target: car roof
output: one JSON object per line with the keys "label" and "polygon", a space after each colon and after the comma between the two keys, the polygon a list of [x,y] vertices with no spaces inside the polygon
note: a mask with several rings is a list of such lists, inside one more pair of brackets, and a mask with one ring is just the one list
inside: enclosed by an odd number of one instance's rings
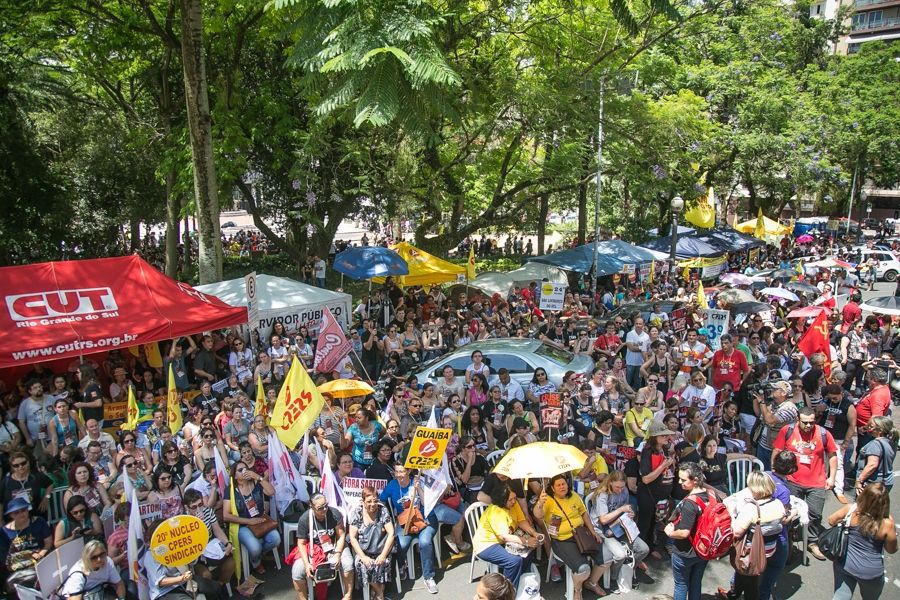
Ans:
{"label": "car roof", "polygon": [[470,354],[476,350],[486,353],[493,351],[508,351],[512,350],[525,351],[531,351],[535,349],[544,342],[534,339],[504,338],[498,338],[471,342],[462,347],[457,349],[457,352],[464,350]]}

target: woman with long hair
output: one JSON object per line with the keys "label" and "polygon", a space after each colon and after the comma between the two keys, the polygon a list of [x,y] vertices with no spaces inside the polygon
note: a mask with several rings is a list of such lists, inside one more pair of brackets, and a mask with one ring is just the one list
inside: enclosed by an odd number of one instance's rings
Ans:
{"label": "woman with long hair", "polygon": [[179,451],[174,441],[168,441],[163,444],[160,451],[160,460],[153,472],[155,476],[162,472],[168,472],[172,477],[173,486],[174,485],[184,489],[192,479],[193,470],[190,463]]}
{"label": "woman with long hair", "polygon": [[87,541],[94,539],[102,540],[104,536],[103,526],[98,515],[89,509],[84,497],[75,494],[69,498],[65,506],[66,511],[65,515],[56,525],[54,535],[54,548],[59,548],[63,545],[78,538],[83,538]]}
{"label": "woman with long hair", "polygon": [[849,542],[845,559],[833,562],[834,584],[833,600],[851,600],[857,585],[863,600],[877,600],[882,594],[885,580],[884,573],[884,552],[895,554],[898,548],[897,534],[894,520],[890,513],[890,503],[889,492],[881,482],[875,482],[865,487],[860,493],[855,504],[843,506],[828,517],[828,524],[833,527],[850,516]]}
{"label": "woman with long hair", "polygon": [[467,405],[471,407],[477,407],[487,402],[488,396],[488,387],[485,375],[478,373],[471,373],[471,385],[467,391],[466,395],[467,401]]}
{"label": "woman with long hair", "polygon": [[181,490],[175,483],[172,474],[164,470],[155,473],[152,477],[152,490],[148,497],[148,502],[160,505],[161,517],[165,519],[176,516],[184,512],[184,508]]}
{"label": "woman with long hair", "polygon": [[[609,473],[593,494],[593,501],[590,515],[596,529],[604,536],[603,550],[605,562],[612,565],[614,574],[631,553],[636,567],[641,567],[645,558],[649,555],[650,549],[644,540],[639,537],[630,542],[622,521],[630,521],[635,524],[637,520],[636,508],[632,506],[624,472],[616,470]],[[629,580],[626,585],[631,586]]]}
{"label": "woman with long hair", "polygon": [[223,517],[226,523],[235,523],[239,526],[238,535],[241,544],[248,550],[250,565],[257,574],[265,573],[261,561],[262,554],[271,550],[280,544],[281,539],[277,526],[262,537],[257,537],[249,526],[264,523],[267,512],[265,506],[266,498],[275,496],[275,489],[266,479],[251,470],[242,462],[238,461],[231,467],[231,478],[237,515],[232,514],[230,499],[225,499],[223,505]]}
{"label": "woman with long hair", "polygon": [[516,587],[503,575],[499,573],[488,573],[482,577],[479,581],[473,600],[515,600],[516,594]]}
{"label": "woman with long hair", "polygon": [[470,406],[463,414],[460,423],[461,435],[471,437],[475,444],[475,449],[478,454],[485,455],[494,450],[495,446],[493,435],[491,427],[486,427],[482,422],[482,415],[478,408],[474,406]]}

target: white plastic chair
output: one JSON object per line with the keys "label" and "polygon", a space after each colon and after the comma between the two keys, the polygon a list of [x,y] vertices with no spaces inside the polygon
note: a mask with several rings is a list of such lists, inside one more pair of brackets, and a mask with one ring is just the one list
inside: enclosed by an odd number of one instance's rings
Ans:
{"label": "white plastic chair", "polygon": [[734,458],[728,459],[726,464],[727,470],[729,494],[733,494],[743,489],[746,485],[747,476],[754,470],[764,471],[764,466],[761,460],[757,458]]}
{"label": "white plastic chair", "polygon": [[505,454],[505,450],[497,450],[490,453],[486,456],[486,460],[489,466],[493,468]]}
{"label": "white plastic chair", "polygon": [[[283,522],[281,535],[283,547],[283,554],[286,558],[292,549],[292,540],[295,540],[297,536],[298,523]],[[315,494],[318,487],[316,480],[312,476],[301,475],[301,479],[305,482],[310,499]],[[277,520],[280,519],[275,515],[271,515]]]}
{"label": "white plastic chair", "polygon": [[19,584],[14,584],[14,588],[19,600],[44,600],[41,594],[41,592],[35,589],[25,587]]}
{"label": "white plastic chair", "polygon": [[[241,544],[240,552],[241,550],[242,571],[241,573],[245,580],[250,573],[250,565],[249,554],[245,546]],[[275,561],[276,569],[281,570],[281,560],[277,546],[272,549],[272,551]]]}
{"label": "white plastic chair", "polygon": [[574,572],[551,550],[546,573],[545,582],[550,582],[552,564],[557,563],[565,568],[566,592],[565,600],[574,600]]}
{"label": "white plastic chair", "polygon": [[[465,509],[464,517],[470,538],[474,539],[482,515],[489,505],[481,502],[475,502]],[[473,548],[470,560],[470,570],[469,583],[475,581],[474,572],[476,560],[482,562],[486,565],[486,569],[485,573],[498,572],[499,570],[497,566],[491,563],[477,558],[475,550]]]}

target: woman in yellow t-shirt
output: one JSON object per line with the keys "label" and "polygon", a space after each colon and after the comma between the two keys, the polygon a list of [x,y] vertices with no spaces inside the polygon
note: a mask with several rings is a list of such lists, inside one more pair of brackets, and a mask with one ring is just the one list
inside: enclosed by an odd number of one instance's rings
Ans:
{"label": "woman in yellow t-shirt", "polygon": [[644,438],[652,418],[653,414],[645,405],[645,399],[639,396],[632,404],[631,408],[626,412],[624,424],[627,445],[633,447],[639,444]]}
{"label": "woman in yellow t-shirt", "polygon": [[[516,495],[504,481],[491,489],[491,503],[482,515],[477,529],[473,537],[473,553],[480,559],[499,566],[503,570],[503,574],[517,588],[521,574],[529,570],[531,563],[531,550],[537,547],[543,540],[528,521],[518,504]],[[506,544],[516,545],[517,552],[510,552]],[[516,535],[516,529],[520,529],[526,534]]]}
{"label": "woman in yellow t-shirt", "polygon": [[[573,571],[573,600],[581,600],[583,587],[600,596],[605,596],[606,592],[599,586],[599,581],[607,567],[603,563],[603,554],[602,547],[592,556],[582,555],[573,537],[573,529],[583,524],[601,545],[603,538],[594,528],[589,516],[585,518],[586,508],[582,499],[572,491],[564,473],[552,477],[548,485],[552,495],[548,496],[546,491],[542,493],[534,508],[534,516],[543,521],[551,538],[551,544],[554,554],[568,567]],[[551,573],[551,578],[558,582],[561,578],[557,567]]]}

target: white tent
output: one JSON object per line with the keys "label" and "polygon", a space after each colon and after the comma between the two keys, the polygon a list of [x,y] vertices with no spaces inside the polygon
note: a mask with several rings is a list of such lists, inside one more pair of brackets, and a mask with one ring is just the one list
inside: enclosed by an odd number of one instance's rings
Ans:
{"label": "white tent", "polygon": [[[261,274],[256,277],[259,298],[258,320],[252,327],[258,328],[261,337],[265,340],[270,333],[275,322],[280,320],[288,331],[295,331],[301,326],[307,326],[311,333],[319,328],[324,307],[328,307],[337,320],[345,326],[349,325],[351,310],[351,295],[315,287],[289,279]],[[233,306],[247,306],[247,301],[244,277],[211,284],[196,286],[196,290],[213,295]]]}
{"label": "white tent", "polygon": [[512,278],[516,285],[520,286],[526,286],[532,281],[541,282],[543,278],[547,278],[549,282],[568,285],[568,278],[565,272],[561,268],[546,264],[534,262],[527,262],[524,266],[518,269],[508,272],[507,275]]}

